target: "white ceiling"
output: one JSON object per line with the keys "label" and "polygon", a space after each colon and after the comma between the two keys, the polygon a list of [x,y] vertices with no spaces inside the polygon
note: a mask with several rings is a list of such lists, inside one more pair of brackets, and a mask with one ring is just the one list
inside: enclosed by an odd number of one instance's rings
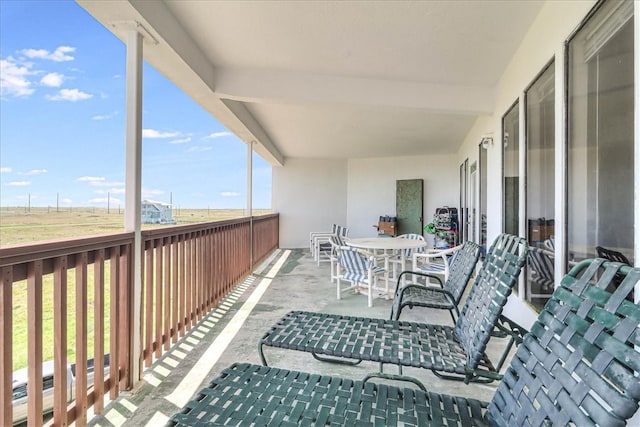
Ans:
{"label": "white ceiling", "polygon": [[256,140],[259,153],[274,163],[282,163],[289,157],[356,158],[455,152],[479,114],[492,114],[494,106],[494,88],[542,5],[542,1],[473,0],[469,1],[284,1],[125,0],[104,1],[79,0],[80,4],[124,41],[132,23],[139,23],[152,36],[145,39],[144,57],[245,141]]}

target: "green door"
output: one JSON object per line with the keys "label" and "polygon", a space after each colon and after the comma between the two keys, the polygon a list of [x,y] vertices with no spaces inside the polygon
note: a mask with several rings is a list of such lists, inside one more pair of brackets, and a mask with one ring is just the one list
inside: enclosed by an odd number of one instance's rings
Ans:
{"label": "green door", "polygon": [[413,233],[423,235],[423,179],[413,179],[411,180],[396,180],[396,214],[398,222],[398,235],[402,234]]}

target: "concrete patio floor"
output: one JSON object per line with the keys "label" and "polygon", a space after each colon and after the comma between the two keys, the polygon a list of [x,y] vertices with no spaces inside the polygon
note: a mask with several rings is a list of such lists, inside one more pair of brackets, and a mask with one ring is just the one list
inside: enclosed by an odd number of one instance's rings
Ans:
{"label": "concrete patio floor", "polygon": [[[372,308],[368,308],[366,296],[346,292],[341,300],[336,300],[336,286],[329,281],[329,263],[315,264],[308,250],[278,250],[248,277],[214,310],[172,349],[145,371],[143,380],[134,390],[124,393],[116,400],[107,404],[103,413],[90,419],[90,426],[161,426],[203,387],[223,369],[235,362],[247,362],[260,364],[257,345],[258,341],[268,328],[292,309],[373,317],[388,318],[391,307],[391,300],[376,299]],[[344,366],[317,361],[308,353],[270,348],[266,348],[265,353],[270,366],[359,379],[379,369],[376,363],[364,362],[357,366]],[[438,379],[430,372],[423,369],[406,368],[404,372],[421,380],[430,391],[477,398],[489,402],[494,392],[497,383],[487,385],[475,384],[468,385],[458,382]],[[451,324],[450,314],[436,310],[417,309],[403,312],[403,319],[424,321],[430,323]],[[493,361],[497,361],[503,348],[503,339],[490,342],[488,352]],[[415,387],[409,383],[400,383],[404,387]]]}

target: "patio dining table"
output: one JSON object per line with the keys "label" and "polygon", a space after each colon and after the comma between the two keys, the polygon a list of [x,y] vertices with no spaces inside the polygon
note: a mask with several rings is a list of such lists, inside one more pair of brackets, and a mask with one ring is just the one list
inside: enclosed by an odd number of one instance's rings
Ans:
{"label": "patio dining table", "polygon": [[381,237],[377,238],[356,238],[350,239],[345,243],[349,246],[370,251],[376,254],[381,250],[385,256],[392,256],[398,253],[401,265],[401,271],[405,271],[406,267],[406,262],[405,251],[409,249],[419,249],[427,246],[427,242],[422,240],[417,240],[402,238],[387,238]]}

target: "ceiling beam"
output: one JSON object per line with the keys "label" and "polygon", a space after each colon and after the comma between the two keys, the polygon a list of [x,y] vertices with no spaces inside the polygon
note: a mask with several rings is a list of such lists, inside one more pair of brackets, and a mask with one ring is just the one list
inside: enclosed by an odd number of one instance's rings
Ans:
{"label": "ceiling beam", "polygon": [[284,166],[285,159],[262,126],[249,111],[243,103],[238,101],[227,99],[221,99],[222,104],[228,109],[250,134],[238,135],[247,142],[253,141],[260,143],[254,146],[254,150],[273,165]]}
{"label": "ceiling beam", "polygon": [[216,93],[221,97],[242,101],[262,103],[309,103],[355,105],[389,108],[406,108],[453,114],[474,115],[492,114],[494,109],[494,88],[449,85],[391,80],[339,76],[287,71],[218,68],[216,69],[215,82]]}

